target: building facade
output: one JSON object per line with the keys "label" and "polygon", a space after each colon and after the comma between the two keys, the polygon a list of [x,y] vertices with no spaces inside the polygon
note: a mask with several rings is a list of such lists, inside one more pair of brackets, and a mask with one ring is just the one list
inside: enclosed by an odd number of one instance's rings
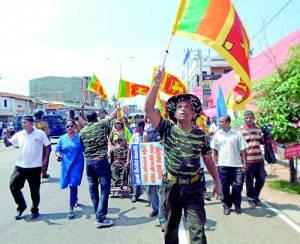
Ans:
{"label": "building facade", "polygon": [[35,98],[39,99],[43,99],[51,101],[57,101],[65,103],[71,105],[75,105],[82,104],[83,101],[85,101],[85,105],[94,107],[98,107],[105,106],[104,102],[100,100],[99,96],[95,93],[91,92],[87,90],[89,82],[92,78],[88,76],[80,77],[68,77],[46,76],[48,77],[43,77],[29,80],[29,95]]}
{"label": "building facade", "polygon": [[225,59],[220,56],[214,56],[216,57],[208,56],[201,56],[201,50],[194,50],[188,49],[183,62],[184,66],[182,74],[182,79],[187,84],[188,92],[198,96],[201,101],[204,110],[208,108],[208,99],[211,94],[211,86],[214,80],[221,78],[225,74],[231,71],[232,69]]}
{"label": "building facade", "polygon": [[0,120],[4,121],[5,120],[11,122],[13,121],[13,117],[19,115],[32,114],[35,108],[35,104],[30,97],[15,94],[7,93],[0,93]]}

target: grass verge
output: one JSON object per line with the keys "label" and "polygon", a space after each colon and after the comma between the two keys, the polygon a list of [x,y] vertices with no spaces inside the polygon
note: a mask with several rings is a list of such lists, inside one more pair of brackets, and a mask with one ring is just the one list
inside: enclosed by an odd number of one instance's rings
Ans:
{"label": "grass verge", "polygon": [[270,187],[274,189],[282,191],[287,192],[298,195],[300,195],[300,183],[295,184],[297,185],[292,185],[287,181],[281,180],[277,180],[279,181],[274,181],[270,183]]}

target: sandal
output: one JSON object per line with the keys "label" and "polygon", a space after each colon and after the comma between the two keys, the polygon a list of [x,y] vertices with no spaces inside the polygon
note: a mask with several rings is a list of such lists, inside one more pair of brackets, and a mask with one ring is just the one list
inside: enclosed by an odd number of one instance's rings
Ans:
{"label": "sandal", "polygon": [[74,219],[75,215],[74,211],[73,210],[69,210],[69,212],[67,216],[68,219]]}

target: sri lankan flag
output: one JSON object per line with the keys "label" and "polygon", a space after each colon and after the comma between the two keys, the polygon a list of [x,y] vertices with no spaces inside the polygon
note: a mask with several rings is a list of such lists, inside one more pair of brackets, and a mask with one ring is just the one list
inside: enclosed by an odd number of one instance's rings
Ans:
{"label": "sri lankan flag", "polygon": [[133,97],[139,94],[142,95],[146,95],[150,89],[150,87],[148,86],[138,84],[126,81],[127,80],[120,79],[119,86],[118,98],[124,98]]}
{"label": "sri lankan flag", "polygon": [[235,9],[229,0],[181,0],[173,27],[172,34],[186,37],[203,43],[213,48],[230,64],[240,78],[238,83],[234,90],[236,93],[234,99],[236,106],[241,108],[250,103],[251,101],[251,86],[249,66],[250,42],[245,29]]}
{"label": "sri lankan flag", "polygon": [[101,99],[107,99],[108,97],[101,82],[95,74],[94,74],[91,79],[90,81],[87,89],[98,94],[99,95]]}
{"label": "sri lankan flag", "polygon": [[[165,76],[163,80],[159,89],[160,91],[165,93],[166,94],[173,96],[181,94],[186,94],[188,93],[187,90],[185,83],[180,79],[171,73],[165,72]],[[152,78],[152,84],[153,86],[154,79],[154,75],[158,68],[155,65]]]}

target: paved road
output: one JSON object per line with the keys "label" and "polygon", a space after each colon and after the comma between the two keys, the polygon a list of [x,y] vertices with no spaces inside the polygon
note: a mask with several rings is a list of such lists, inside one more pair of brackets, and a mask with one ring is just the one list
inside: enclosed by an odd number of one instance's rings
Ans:
{"label": "paved road", "polygon": [[[1,204],[0,243],[79,243],[163,243],[163,235],[160,231],[157,219],[146,217],[151,210],[146,204],[146,195],[142,195],[142,201],[132,204],[128,198],[109,198],[109,215],[115,222],[114,227],[97,229],[94,224],[94,216],[88,191],[87,181],[84,174],[82,184],[79,188],[79,206],[76,210],[76,219],[67,221],[66,216],[68,208],[69,194],[68,188],[62,191],[59,187],[59,177],[60,165],[56,161],[52,152],[49,171],[52,177],[47,180],[42,180],[41,192],[40,217],[35,221],[29,221],[30,210],[26,209],[23,220],[15,221],[13,217],[16,207],[9,190],[8,183],[14,164],[19,152],[15,147],[5,148],[1,140],[0,145],[0,194]],[[206,232],[209,243],[300,243],[300,235],[293,229],[279,218],[276,214],[264,207],[255,210],[249,209],[244,198],[242,206],[244,214],[238,215],[233,212],[228,216],[223,216],[221,203],[217,199],[207,203],[207,219]],[[28,185],[26,184],[24,194],[29,207],[30,201]],[[181,230],[181,243],[186,243],[186,232]],[[211,179],[207,183],[211,185]]]}

